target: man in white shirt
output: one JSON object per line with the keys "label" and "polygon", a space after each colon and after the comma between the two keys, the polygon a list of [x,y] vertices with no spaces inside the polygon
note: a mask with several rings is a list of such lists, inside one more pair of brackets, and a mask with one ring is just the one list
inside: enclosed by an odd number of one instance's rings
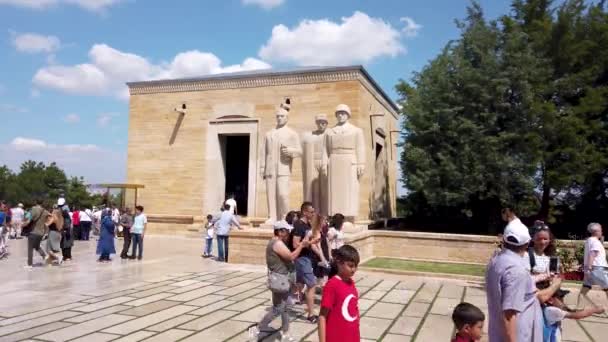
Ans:
{"label": "man in white shirt", "polygon": [[84,210],[80,210],[79,213],[79,217],[81,229],[81,235],[80,239],[83,240],[88,241],[92,224],[92,217],[91,212],[88,208]]}
{"label": "man in white shirt", "polygon": [[23,208],[23,204],[19,203],[16,207],[11,209],[12,216],[11,227],[11,231],[10,236],[13,238],[17,238],[17,239],[21,238],[21,230],[25,215],[25,212]]}
{"label": "man in white shirt", "polygon": [[581,296],[588,300],[590,303],[594,303],[590,299],[587,294],[591,289],[593,285],[600,286],[608,298],[608,263],[606,259],[606,251],[603,244],[603,237],[602,226],[598,223],[591,223],[587,226],[587,230],[590,236],[585,242],[584,249],[584,263],[583,267],[584,271],[584,280],[577,302],[577,307],[580,305]]}
{"label": "man in white shirt", "polygon": [[230,206],[230,211],[233,215],[237,215],[237,203],[235,199],[234,200],[234,195],[231,194],[225,202],[226,205]]}

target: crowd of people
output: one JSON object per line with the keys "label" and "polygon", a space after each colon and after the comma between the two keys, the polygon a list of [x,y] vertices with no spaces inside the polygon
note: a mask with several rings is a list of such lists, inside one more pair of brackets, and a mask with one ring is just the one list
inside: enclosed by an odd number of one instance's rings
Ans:
{"label": "crowd of people", "polygon": [[[316,212],[312,202],[304,202],[298,211],[290,211],[284,219],[273,224],[273,238],[268,242],[265,252],[268,271],[268,286],[272,296],[272,308],[259,323],[249,328],[250,339],[257,341],[278,332],[268,326],[276,316],[281,316],[281,327],[278,331],[281,341],[295,341],[289,331],[290,326],[289,307],[293,305],[305,305],[306,321],[319,326],[319,341],[360,341],[359,326],[358,295],[353,278],[360,260],[358,252],[354,247],[345,244],[342,230],[345,224],[344,215],[336,214],[329,220]],[[319,315],[316,315],[315,298],[317,291],[322,286],[322,294]]]}
{"label": "crowd of people", "polygon": [[[594,284],[598,286],[608,295],[608,266],[604,247],[602,227],[597,223],[590,223],[587,227],[588,238],[585,243],[585,256],[583,264],[584,276],[584,283],[579,295],[576,308],[570,308],[563,302],[569,291],[561,289],[562,281],[560,274],[559,260],[556,256],[555,239],[549,227],[543,221],[537,221],[531,229],[524,225],[511,208],[504,208],[501,214],[507,225],[503,232],[501,249],[494,255],[488,264],[485,281],[489,320],[489,341],[524,341],[528,342],[561,341],[563,319],[580,319],[604,313],[605,309],[599,305],[594,304],[587,294]],[[476,313],[467,316],[474,317],[466,320],[464,325],[475,334],[463,332],[460,341],[476,340],[481,336],[476,336],[477,330],[473,326],[484,318]],[[581,306],[581,298],[587,300],[589,305]]]}
{"label": "crowd of people", "polygon": [[[499,248],[488,263],[485,280],[488,320],[488,341],[493,342],[524,342],[561,341],[562,321],[566,319],[580,319],[595,315],[604,315],[605,308],[595,303],[588,295],[593,286],[600,287],[608,297],[608,264],[604,247],[602,226],[598,223],[590,223],[586,229],[589,236],[585,241],[583,266],[584,278],[575,309],[567,306],[564,299],[570,292],[561,288],[560,268],[555,239],[549,226],[541,221],[536,221],[531,229],[525,226],[512,209],[506,208],[501,211],[502,218],[506,223]],[[275,333],[279,333],[281,341],[295,341],[289,332],[291,307],[295,305],[305,305],[305,321],[318,325],[319,341],[360,341],[359,324],[358,293],[353,279],[360,260],[358,250],[345,243],[344,227],[350,224],[341,213],[327,218],[317,213],[311,202],[303,202],[299,211],[290,211],[284,219],[273,224],[273,236],[266,246],[265,253],[268,276],[268,287],[272,295],[272,308],[260,322],[249,328],[250,339],[257,341]],[[147,221],[143,206],[136,206],[134,215],[128,208],[122,213],[115,207],[70,209],[64,198],[60,198],[52,208],[45,209],[40,201],[27,211],[21,203],[13,208],[0,201],[0,251],[6,256],[8,240],[26,237],[28,253],[26,268],[32,268],[34,251],[38,252],[47,264],[61,264],[72,259],[71,250],[75,240],[89,240],[91,227],[98,238],[96,251],[100,262],[110,262],[110,255],[116,253],[115,236],[120,233],[124,237],[120,258],[142,260],[143,244]],[[211,257],[214,237],[218,245],[217,261],[228,262],[229,231],[234,227],[242,229],[238,219],[236,201],[225,201],[220,214],[207,216],[203,257]],[[463,302],[455,307],[452,317],[456,330],[453,342],[480,341],[486,316],[481,310],[472,304]],[[277,316],[281,316],[281,327],[277,331],[268,325]],[[315,296],[321,292],[320,308],[315,308]]]}
{"label": "crowd of people", "polygon": [[[8,257],[9,253],[9,240],[27,238],[27,263],[24,267],[30,270],[34,265],[34,250],[38,253],[43,260],[43,265],[60,265],[64,262],[72,260],[72,249],[75,240],[89,241],[92,232],[98,237],[96,252],[99,262],[111,262],[110,255],[116,253],[115,242],[115,237],[122,234],[124,238],[122,251],[120,255],[122,259],[136,259],[141,260],[143,256],[143,240],[147,219],[142,206],[136,206],[135,215],[131,215],[131,211],[128,207],[122,214],[115,205],[99,208],[82,208],[75,206],[71,209],[62,196],[52,206],[45,208],[42,200],[37,200],[34,206],[26,210],[21,202],[12,209],[6,202],[0,202],[0,258]],[[132,247],[131,256],[127,251]]]}

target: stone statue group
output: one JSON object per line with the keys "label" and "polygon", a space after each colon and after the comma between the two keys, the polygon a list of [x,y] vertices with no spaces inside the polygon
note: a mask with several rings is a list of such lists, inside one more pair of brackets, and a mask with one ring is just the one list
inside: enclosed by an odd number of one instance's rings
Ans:
{"label": "stone statue group", "polygon": [[359,181],[365,170],[365,155],[363,130],[349,123],[351,111],[347,105],[341,104],[335,108],[336,126],[329,128],[326,114],[315,115],[316,130],[304,134],[302,141],[296,132],[287,126],[290,106],[282,104],[276,113],[276,127],[266,133],[264,150],[265,160],[263,175],[266,185],[269,216],[268,223],[283,219],[289,210],[290,179],[293,159],[302,157],[303,173],[303,197],[305,201],[311,201],[321,215],[330,215],[340,213],[347,217],[357,217],[359,205]]}

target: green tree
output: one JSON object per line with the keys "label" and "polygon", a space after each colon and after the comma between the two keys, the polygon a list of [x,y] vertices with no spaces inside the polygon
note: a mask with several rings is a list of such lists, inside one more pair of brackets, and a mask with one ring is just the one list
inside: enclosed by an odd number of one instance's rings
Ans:
{"label": "green tree", "polygon": [[475,2],[469,7],[467,19],[457,23],[462,33],[458,40],[448,43],[442,52],[408,82],[402,81],[397,85],[403,107],[405,144],[401,162],[403,179],[413,197],[432,208],[454,208],[473,217],[483,227],[495,227],[501,202],[515,205],[522,214],[547,218],[554,199],[567,193],[581,191],[608,168],[607,138],[608,78],[608,57],[604,50],[608,44],[608,20],[603,2],[588,6],[581,0],[569,0],[554,8],[551,0],[514,0],[512,13],[490,22],[485,20],[480,6]]}
{"label": "green tree", "polygon": [[402,81],[396,88],[402,96],[404,119],[405,143],[402,158],[403,179],[410,190],[421,193],[431,206],[459,207],[465,212],[471,212],[475,218],[489,224],[490,213],[497,214],[503,201],[523,203],[524,199],[532,194],[534,185],[531,178],[535,171],[535,155],[530,153],[538,144],[528,124],[531,120],[529,109],[532,105],[534,96],[530,84],[542,68],[523,40],[524,35],[513,26],[506,32],[502,31],[497,21],[487,22],[479,5],[475,3],[468,10],[468,17],[457,25],[462,29],[461,39],[448,44],[441,54],[413,78],[412,84]]}
{"label": "green tree", "polygon": [[63,194],[70,205],[76,205],[90,207],[94,204],[100,204],[102,200],[101,196],[94,196],[88,193],[83,177],[73,177],[68,180],[64,171],[58,167],[56,163],[51,163],[47,165],[41,162],[37,162],[29,160],[22,164],[18,173],[13,173],[7,166],[0,166],[0,199],[6,200],[13,205],[20,202],[27,206],[32,206],[37,199],[42,199],[47,206],[54,205],[58,197]]}
{"label": "green tree", "polygon": [[71,177],[68,183],[66,194],[66,199],[68,203],[72,206],[76,206],[80,207],[91,208],[93,204],[94,200],[92,196],[88,192],[86,186],[82,177]]}

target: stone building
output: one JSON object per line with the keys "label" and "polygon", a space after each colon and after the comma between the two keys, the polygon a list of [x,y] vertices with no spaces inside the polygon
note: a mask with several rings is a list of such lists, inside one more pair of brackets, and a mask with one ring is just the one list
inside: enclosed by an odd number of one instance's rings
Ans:
{"label": "stone building", "polygon": [[[251,223],[262,222],[268,217],[265,185],[262,174],[264,135],[274,127],[276,107],[288,100],[291,104],[288,126],[300,134],[314,130],[316,114],[325,113],[329,119],[329,128],[336,124],[334,113],[337,104],[343,103],[349,105],[352,112],[351,123],[363,129],[367,153],[365,173],[360,180],[359,214],[355,221],[362,222],[396,215],[397,151],[398,109],[362,66],[358,66],[297,69],[290,71],[269,70],[208,76],[199,78],[137,82],[129,83],[130,109],[127,174],[128,182],[146,186],[139,191],[138,203],[144,205],[153,231],[178,232],[194,224],[196,228],[208,213],[216,213],[229,192],[235,194],[240,215]],[[297,209],[303,198],[301,158],[294,161],[290,185],[290,206]]]}

